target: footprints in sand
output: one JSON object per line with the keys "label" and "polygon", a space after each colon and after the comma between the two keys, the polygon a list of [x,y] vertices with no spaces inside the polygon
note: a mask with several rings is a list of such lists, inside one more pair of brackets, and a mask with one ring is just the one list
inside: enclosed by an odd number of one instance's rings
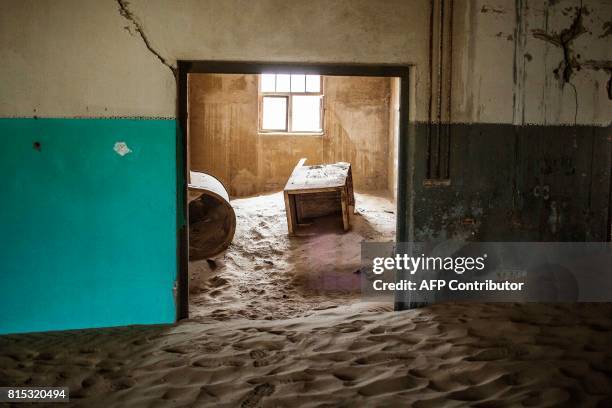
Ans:
{"label": "footprints in sand", "polygon": [[252,350],[249,355],[253,360],[253,367],[264,367],[269,365],[274,364],[280,361],[285,357],[283,352],[276,352],[273,354],[261,349]]}
{"label": "footprints in sand", "polygon": [[[234,321],[219,323],[184,322],[172,327],[141,329],[137,327],[76,332],[64,337],[25,335],[0,337],[0,374],[7,384],[69,386],[74,404],[87,407],[123,405],[138,406],[239,406],[244,407],[275,406],[398,406],[427,407],[576,406],[609,407],[612,393],[612,351],[606,345],[612,344],[612,331],[601,330],[611,325],[612,305],[582,312],[580,306],[569,309],[548,308],[537,305],[521,308],[525,316],[517,324],[508,318],[517,314],[513,306],[460,305],[448,304],[399,313],[323,311],[312,317],[279,321]],[[567,343],[553,342],[554,338],[565,336],[572,340]],[[521,331],[516,329],[517,325],[537,328]],[[529,324],[531,315],[539,322],[544,325]],[[599,315],[602,323],[595,328],[593,321]]]}
{"label": "footprints in sand", "polygon": [[[247,319],[257,320],[261,319],[274,320],[307,316],[323,309],[330,309],[356,302],[360,299],[359,280],[353,273],[360,263],[360,243],[366,237],[374,240],[387,241],[394,237],[394,225],[389,218],[379,218],[380,209],[388,207],[392,211],[393,204],[386,199],[372,195],[358,195],[357,199],[362,203],[364,210],[350,232],[345,234],[335,228],[329,232],[288,238],[285,220],[285,210],[282,192],[231,201],[238,218],[233,242],[227,250],[213,259],[189,262],[191,317],[220,321]],[[390,302],[386,307],[370,306],[377,311],[391,311],[393,306]]]}
{"label": "footprints in sand", "polygon": [[205,357],[194,361],[192,365],[196,367],[208,368],[231,367],[241,367],[245,365],[245,363],[242,359],[236,358],[215,358]]}
{"label": "footprints in sand", "polygon": [[260,360],[268,356],[268,354],[263,350],[252,350],[249,354],[251,358],[256,360]]}
{"label": "footprints in sand", "polygon": [[249,391],[243,400],[240,405],[241,408],[253,408],[258,406],[263,398],[272,395],[275,389],[275,386],[270,384],[265,383],[256,386],[253,390]]}

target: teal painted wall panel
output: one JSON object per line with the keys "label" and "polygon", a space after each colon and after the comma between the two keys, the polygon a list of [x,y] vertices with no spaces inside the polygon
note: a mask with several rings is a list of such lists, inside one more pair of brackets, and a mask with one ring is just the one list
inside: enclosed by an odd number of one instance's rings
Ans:
{"label": "teal painted wall panel", "polygon": [[[177,272],[176,245],[176,175],[175,120],[83,119],[0,119],[0,291],[0,333],[56,330],[138,324],[171,323],[176,319],[173,287]],[[123,157],[112,149],[117,141],[125,142],[132,151]],[[40,142],[40,151],[33,147],[34,142]]]}

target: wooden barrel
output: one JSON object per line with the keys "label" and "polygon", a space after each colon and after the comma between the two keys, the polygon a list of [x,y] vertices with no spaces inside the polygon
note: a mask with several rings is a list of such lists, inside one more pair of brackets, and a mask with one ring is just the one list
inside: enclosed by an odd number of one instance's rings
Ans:
{"label": "wooden barrel", "polygon": [[220,181],[214,177],[204,173],[191,171],[189,187],[189,260],[197,260],[207,258],[218,254],[229,246],[234,236],[236,225],[236,215],[230,203],[229,195],[226,189]]}

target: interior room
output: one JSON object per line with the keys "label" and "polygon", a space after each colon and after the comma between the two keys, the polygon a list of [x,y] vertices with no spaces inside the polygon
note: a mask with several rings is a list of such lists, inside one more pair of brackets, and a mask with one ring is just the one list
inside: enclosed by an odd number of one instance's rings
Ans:
{"label": "interior room", "polygon": [[133,407],[326,407],[593,407],[612,407],[612,0],[0,0],[0,406]]}
{"label": "interior room", "polygon": [[[190,201],[190,314],[223,320],[238,316],[255,319],[304,316],[315,311],[353,303],[360,299],[361,242],[365,240],[383,242],[394,241],[396,225],[397,163],[400,79],[394,77],[332,76],[272,73],[258,74],[190,74],[188,78],[188,115],[189,167],[192,178],[205,174],[216,178],[227,192],[236,220],[228,225],[224,235],[235,233],[228,246],[207,252],[207,243],[212,240],[211,215],[195,216],[194,209],[200,201]],[[284,192],[293,171],[303,158],[306,166],[317,167],[345,163],[350,164],[352,202],[347,209],[348,229],[344,229],[340,199],[337,192],[307,194],[298,202],[300,219],[293,232],[289,232]],[[320,167],[316,176],[323,179],[332,170]],[[191,197],[199,192],[192,188]]]}

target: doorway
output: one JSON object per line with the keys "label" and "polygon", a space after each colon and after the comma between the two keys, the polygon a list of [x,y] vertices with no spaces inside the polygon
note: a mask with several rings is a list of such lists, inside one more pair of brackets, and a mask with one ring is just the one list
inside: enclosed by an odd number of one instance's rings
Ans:
{"label": "doorway", "polygon": [[[300,312],[336,304],[347,299],[343,294],[358,278],[358,266],[353,262],[361,240],[403,240],[405,236],[405,217],[395,215],[405,214],[405,155],[406,123],[398,118],[407,117],[409,66],[271,64],[231,62],[181,62],[178,77],[178,107],[181,132],[177,133],[181,181],[179,185],[185,187],[191,170],[212,173],[227,189],[237,216],[236,239],[224,257],[200,260],[199,269],[194,275],[194,263],[188,260],[188,230],[185,225],[179,232],[179,270],[177,300],[178,319],[189,316],[189,289],[191,280],[192,302],[201,302],[208,310],[207,316],[223,320],[229,311],[248,318],[280,318],[297,316]],[[333,215],[313,219],[293,239],[287,236],[282,188],[300,156],[307,156],[311,165],[352,160],[357,183],[354,222],[348,234],[334,228]],[[395,132],[395,144],[392,136],[386,140],[389,156],[397,158],[385,162],[384,179],[374,170],[371,157],[363,158],[353,151],[351,156],[340,134],[337,138],[332,134],[346,131],[346,124],[334,125],[333,121],[350,113],[346,105],[368,103],[366,88],[383,95],[388,90],[387,133]],[[262,74],[269,83],[270,75],[284,75],[274,80],[281,83],[286,78],[311,84],[310,93],[318,92],[325,101],[325,106],[321,106],[321,129],[314,129],[317,120],[308,121],[307,113],[299,118],[293,110],[294,122],[322,133],[298,134],[287,128],[267,132],[262,128]],[[209,126],[220,115],[234,115],[227,142],[212,148],[210,136],[223,137],[223,126]],[[257,134],[241,135],[236,129],[237,120],[249,116],[249,111]],[[291,99],[291,85],[285,88],[266,88],[263,96]],[[180,207],[186,216],[189,212],[186,188],[178,194]],[[203,274],[206,278],[204,295],[193,291],[199,283],[193,279]],[[370,123],[353,118],[354,134],[364,130]],[[198,113],[206,126],[197,125],[198,132],[190,130]],[[387,187],[391,197],[376,193],[381,182]],[[246,100],[258,100],[254,108],[244,104],[245,92],[251,92]],[[305,100],[288,101],[294,111]],[[265,300],[287,298],[282,306]],[[194,149],[210,153],[208,158],[201,159]],[[241,158],[256,157],[254,164],[242,163]],[[234,308],[218,307],[225,298]],[[219,111],[218,102],[222,100],[230,104]],[[244,103],[241,107],[232,106],[233,98]],[[199,304],[192,304],[194,316],[198,316]],[[296,88],[300,97],[307,89]],[[318,78],[322,88],[313,89]],[[291,308],[286,315],[277,310]],[[378,161],[386,159],[379,151]],[[199,132],[195,145],[193,135]],[[195,96],[200,87],[205,91]],[[391,219],[394,228],[387,228]],[[287,124],[277,121],[277,127]],[[225,146],[226,151],[220,151],[219,146]]]}

